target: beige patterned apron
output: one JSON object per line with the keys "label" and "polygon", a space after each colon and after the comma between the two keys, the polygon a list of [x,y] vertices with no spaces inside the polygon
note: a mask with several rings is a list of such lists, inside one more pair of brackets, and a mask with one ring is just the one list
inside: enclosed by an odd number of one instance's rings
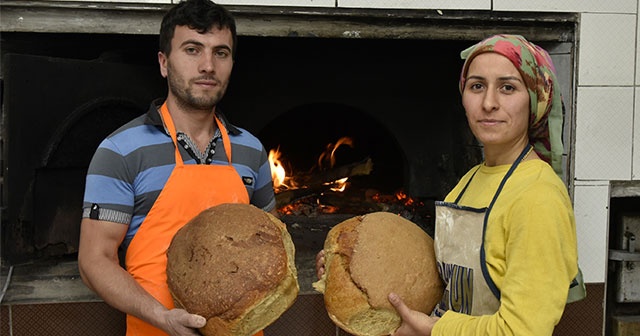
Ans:
{"label": "beige patterned apron", "polygon": [[502,180],[488,208],[477,208],[461,206],[458,203],[472,180],[475,172],[453,203],[443,202],[436,202],[435,234],[434,245],[439,272],[446,286],[441,302],[436,306],[433,312],[433,316],[441,316],[448,310],[475,316],[494,314],[500,307],[500,293],[490,276],[487,269],[484,251],[484,237],[488,218],[492,207],[507,180],[530,149],[530,144],[521,153]]}

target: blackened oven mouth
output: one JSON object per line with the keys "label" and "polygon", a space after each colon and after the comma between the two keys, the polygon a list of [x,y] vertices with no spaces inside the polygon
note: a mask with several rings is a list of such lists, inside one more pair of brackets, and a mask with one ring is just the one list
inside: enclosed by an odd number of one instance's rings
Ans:
{"label": "blackened oven mouth", "polygon": [[[283,213],[283,218],[294,217],[319,223],[326,219],[333,222],[374,211],[388,211],[400,214],[431,231],[431,202],[414,197],[438,197],[455,174],[448,174],[458,161],[456,155],[448,155],[451,134],[457,134],[456,114],[434,112],[451,110],[444,89],[456,86],[443,80],[427,81],[431,77],[456,79],[456,75],[434,74],[432,64],[438,64],[437,70],[454,69],[460,42],[392,40],[302,39],[245,37],[242,44],[244,59],[235,66],[232,83],[223,101],[225,114],[231,122],[252,131],[268,149],[281,150],[292,173],[323,177],[339,168],[364,165],[370,160],[372,168],[368,174],[350,174],[347,189],[339,192],[326,188],[293,191],[289,204],[298,206],[297,212]],[[2,234],[3,258],[12,264],[43,257],[72,254],[77,250],[85,174],[91,155],[102,138],[135,115],[144,113],[153,99],[166,95],[166,80],[159,75],[155,59],[148,53],[156,48],[155,37],[87,37],[79,34],[72,42],[101,57],[77,59],[61,51],[44,56],[39,52],[21,51],[3,58],[5,126],[8,131],[4,138],[5,182],[3,193],[5,199]],[[352,146],[342,145],[335,149],[333,168],[318,165],[318,156],[345,136],[352,140]],[[444,54],[435,61],[424,61],[436,44]],[[52,44],[67,52],[67,35],[62,34]],[[278,78],[267,85],[256,78]],[[127,51],[114,58],[112,50],[122,50]],[[274,107],[287,106],[282,113],[274,112]],[[326,57],[336,51],[340,49],[340,57]],[[383,66],[393,64],[393,72]],[[126,55],[139,55],[133,61]],[[423,147],[436,142],[438,147]]]}
{"label": "blackened oven mouth", "polygon": [[285,170],[286,179],[280,186],[278,176],[274,177],[278,213],[283,221],[292,227],[324,233],[336,224],[358,215],[380,211],[395,213],[414,222],[432,235],[432,209],[428,201],[408,195],[403,186],[406,159],[401,148],[387,128],[363,111],[343,104],[333,103],[316,103],[297,107],[280,115],[274,119],[258,134],[273,161],[275,152],[279,168],[272,165],[272,170]]}

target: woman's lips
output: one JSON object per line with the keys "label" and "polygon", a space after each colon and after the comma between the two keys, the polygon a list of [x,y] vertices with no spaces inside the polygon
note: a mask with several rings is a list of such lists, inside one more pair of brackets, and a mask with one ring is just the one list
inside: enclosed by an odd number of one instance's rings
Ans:
{"label": "woman's lips", "polygon": [[499,120],[488,119],[486,120],[479,120],[479,123],[482,125],[486,125],[488,126],[495,125],[503,122]]}

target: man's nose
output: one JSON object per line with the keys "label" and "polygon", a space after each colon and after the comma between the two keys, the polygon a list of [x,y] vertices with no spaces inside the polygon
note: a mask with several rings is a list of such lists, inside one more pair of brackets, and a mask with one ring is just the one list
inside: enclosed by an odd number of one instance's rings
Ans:
{"label": "man's nose", "polygon": [[215,70],[215,65],[216,59],[213,54],[209,53],[204,53],[200,60],[199,68],[200,72],[207,72],[205,73],[214,72]]}

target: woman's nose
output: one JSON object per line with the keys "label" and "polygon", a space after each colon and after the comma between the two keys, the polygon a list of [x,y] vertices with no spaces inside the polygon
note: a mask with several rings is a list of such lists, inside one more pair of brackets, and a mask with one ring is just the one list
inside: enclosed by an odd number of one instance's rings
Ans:
{"label": "woman's nose", "polygon": [[499,105],[498,103],[497,94],[495,91],[491,90],[487,90],[484,96],[482,101],[483,109],[484,109],[489,112],[497,109]]}

